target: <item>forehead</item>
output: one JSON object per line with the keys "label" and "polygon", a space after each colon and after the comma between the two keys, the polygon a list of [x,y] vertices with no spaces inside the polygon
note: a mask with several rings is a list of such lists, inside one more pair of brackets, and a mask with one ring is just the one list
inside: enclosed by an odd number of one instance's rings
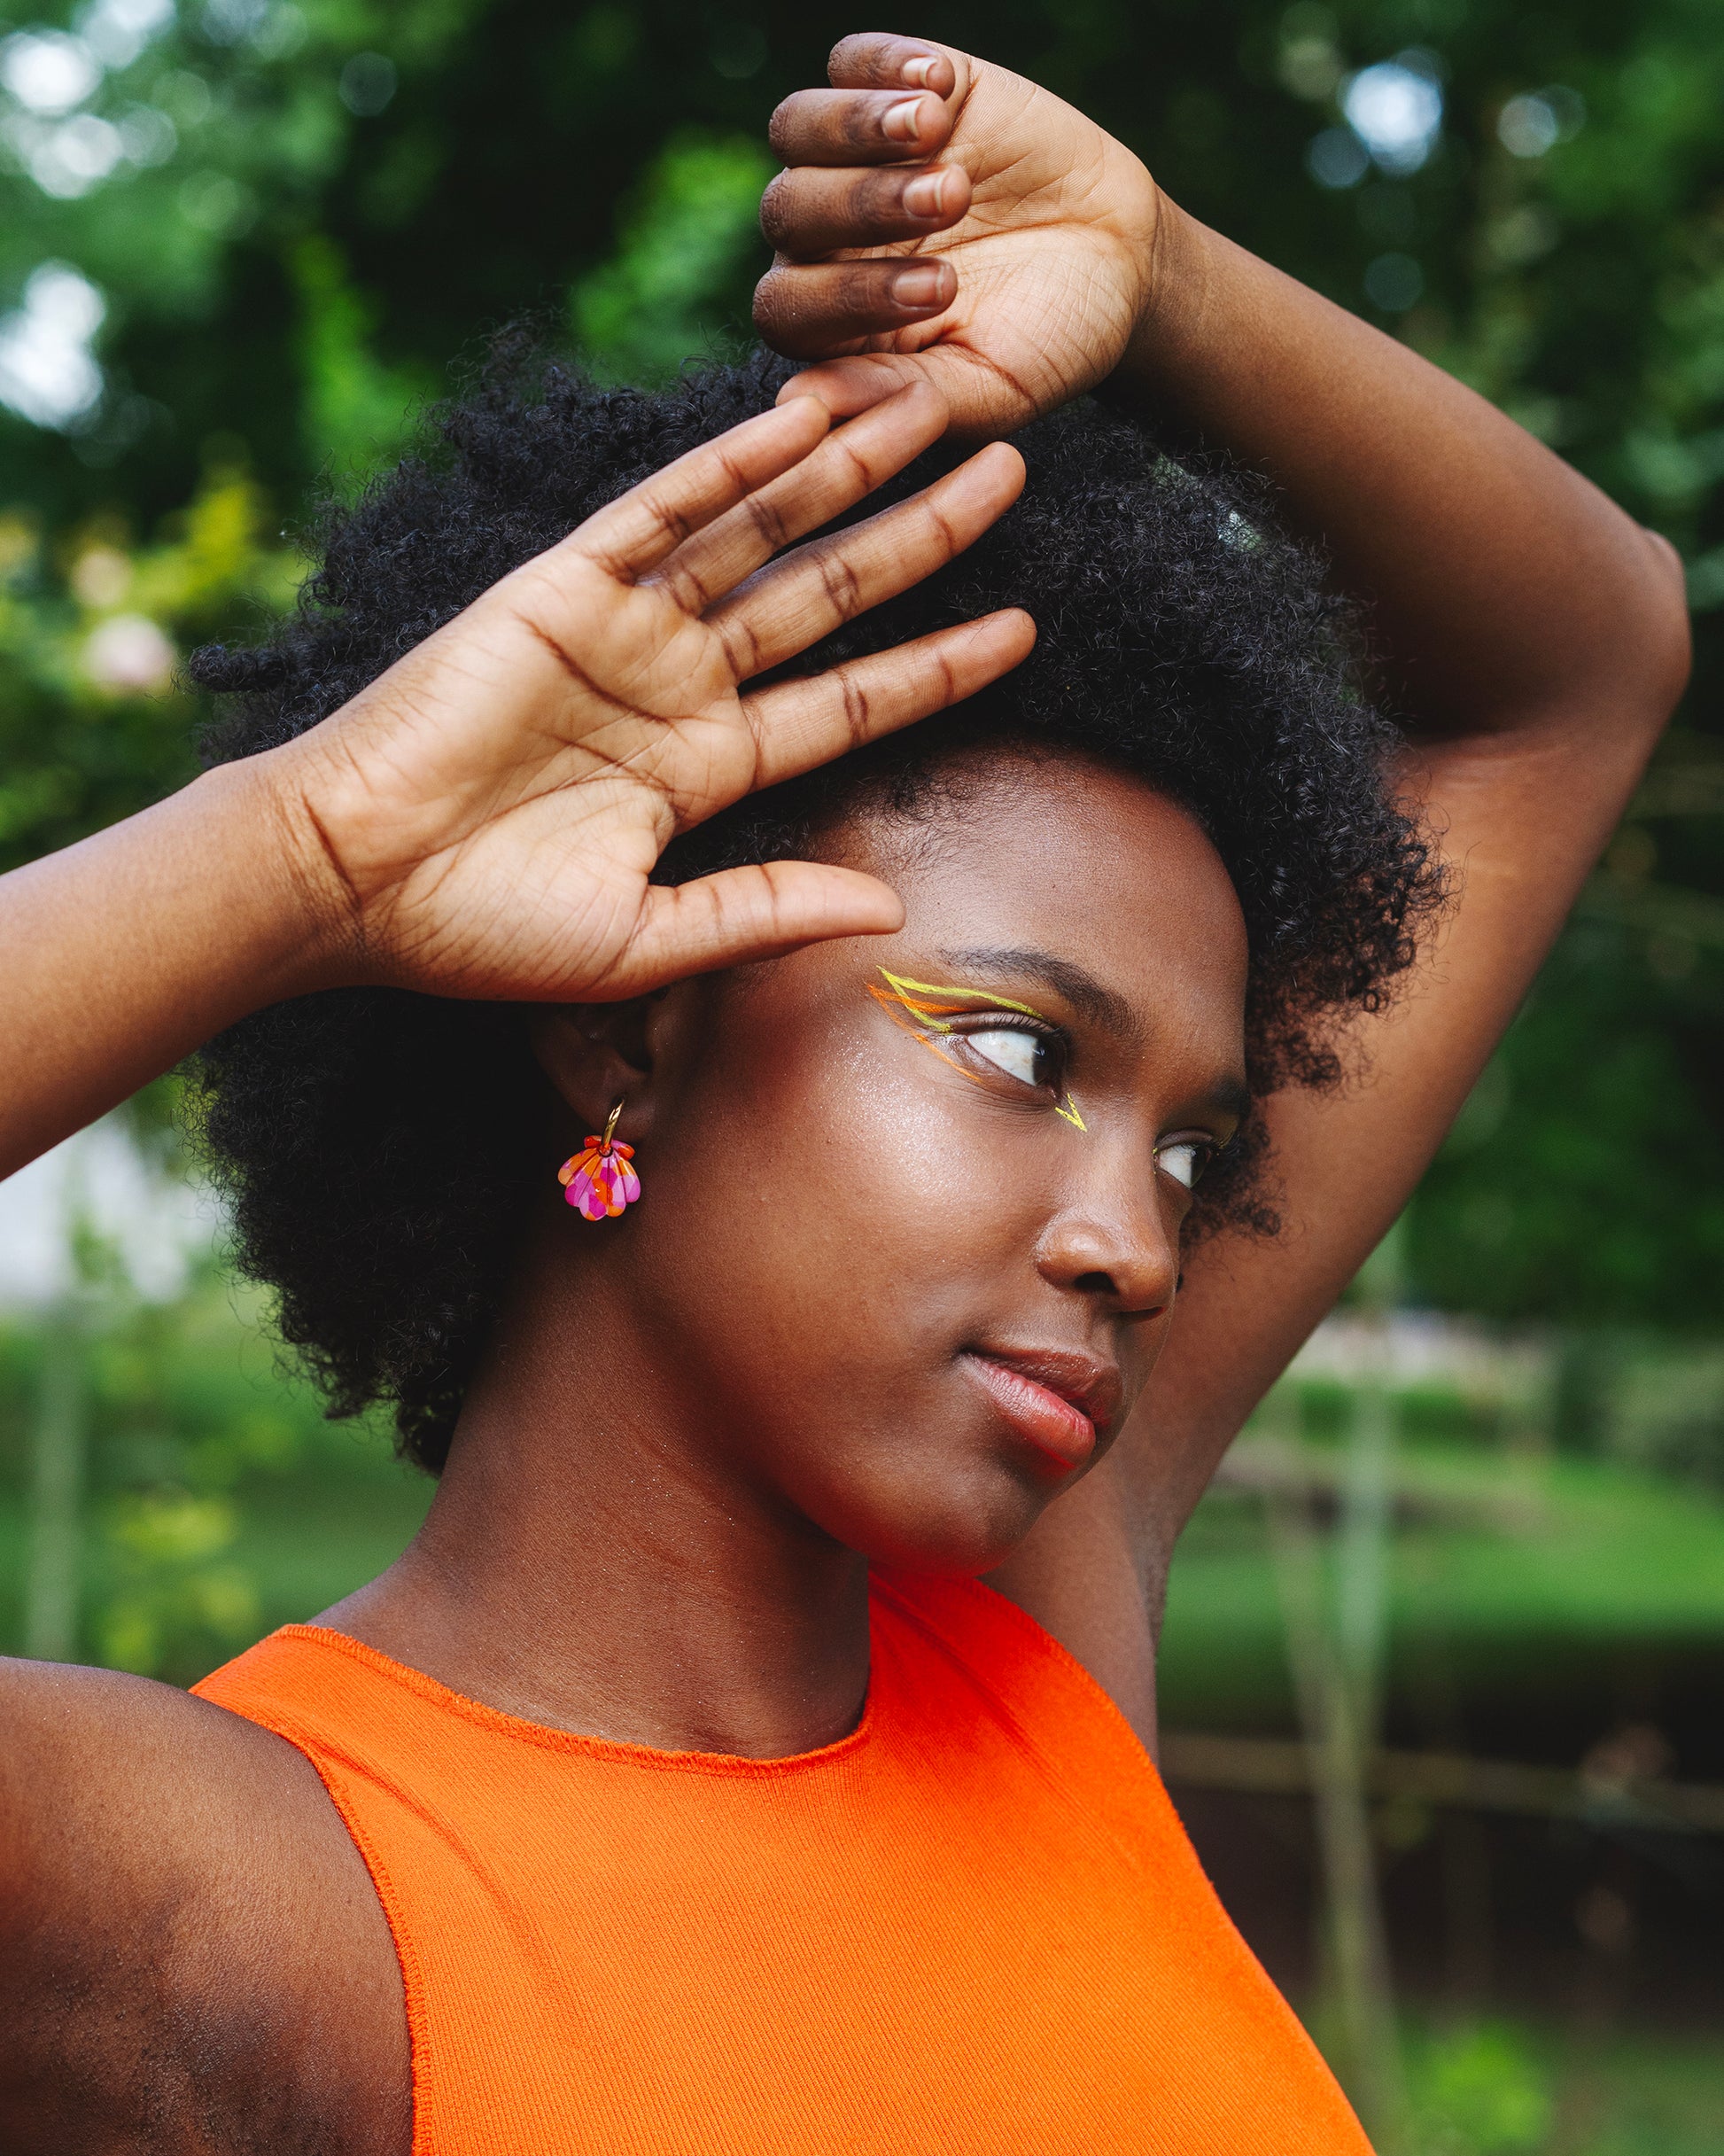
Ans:
{"label": "forehead", "polygon": [[956,798],[910,820],[871,815],[845,834],[841,858],[891,883],[906,902],[906,937],[951,953],[990,947],[1039,949],[1083,967],[1135,1011],[1164,1025],[1174,1017],[1218,1055],[1239,1054],[1248,949],[1243,915],[1229,876],[1208,837],[1188,813],[1138,779],[1083,759],[1025,758],[965,774]]}

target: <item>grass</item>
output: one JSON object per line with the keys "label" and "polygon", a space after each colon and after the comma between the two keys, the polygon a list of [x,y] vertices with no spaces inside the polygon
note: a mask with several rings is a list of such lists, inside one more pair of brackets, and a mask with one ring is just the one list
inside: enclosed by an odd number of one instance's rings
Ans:
{"label": "grass", "polygon": [[[212,1280],[183,1307],[125,1314],[81,1351],[89,1455],[81,1653],[187,1682],[276,1624],[313,1615],[388,1564],[422,1518],[431,1485],[393,1460],[382,1427],[327,1424],[310,1389],[283,1372],[260,1329],[257,1310]],[[1606,1459],[1516,1457],[1426,1425],[1401,1449],[1387,1601],[1391,1716],[1417,1741],[1433,1697],[1464,1722],[1496,1701],[1507,1721],[1499,1753],[1529,1749],[1540,1708],[1568,1702],[1568,1728],[1596,1730],[1614,1715],[1611,1670],[1627,1666],[1642,1704],[1674,1667],[1697,1665],[1712,1721],[1724,1646],[1724,1501],[1715,1493]],[[1409,2156],[1718,2156],[1724,2148],[1724,2044],[1705,2034],[1635,2033],[1580,2015],[1570,2025],[1516,2018],[1408,2021],[1405,2044],[1417,2133]],[[1223,1484],[1200,1506],[1174,1567],[1163,1653],[1163,1709],[1169,1724],[1268,1733],[1293,1728],[1281,1620],[1261,1496]],[[44,1344],[38,1327],[0,1327],[0,1648],[20,1645],[30,1437]],[[1239,1459],[1247,1475],[1262,1462],[1247,1438]],[[1319,1476],[1340,1454],[1313,1445]]]}
{"label": "grass", "polygon": [[1724,2047],[1706,2037],[1675,2038],[1493,2019],[1409,2025],[1404,2035],[1409,2094],[1414,2114],[1413,2156],[1717,2156],[1724,2144]]}
{"label": "grass", "polygon": [[[1610,1672],[1628,1672],[1643,1693],[1650,1663],[1692,1671],[1724,1658],[1724,1501],[1714,1492],[1604,1459],[1509,1459],[1474,1446],[1426,1439],[1402,1448],[1388,1580],[1387,1654],[1391,1716],[1426,1721],[1434,1697],[1479,1704],[1531,1692],[1549,1703],[1598,1689]],[[1162,1648],[1161,1706],[1169,1726],[1289,1731],[1294,1723],[1280,1610],[1261,1497],[1224,1484],[1200,1505],[1173,1565]]]}

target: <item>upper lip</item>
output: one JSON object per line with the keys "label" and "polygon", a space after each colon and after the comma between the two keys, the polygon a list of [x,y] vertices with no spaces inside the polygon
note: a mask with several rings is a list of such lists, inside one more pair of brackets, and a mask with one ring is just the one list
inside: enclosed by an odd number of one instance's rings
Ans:
{"label": "upper lip", "polygon": [[975,1345],[969,1351],[1012,1369],[1058,1395],[1089,1418],[1099,1430],[1107,1429],[1119,1414],[1123,1395],[1122,1379],[1115,1365],[1083,1352],[1042,1346],[997,1345],[984,1343]]}

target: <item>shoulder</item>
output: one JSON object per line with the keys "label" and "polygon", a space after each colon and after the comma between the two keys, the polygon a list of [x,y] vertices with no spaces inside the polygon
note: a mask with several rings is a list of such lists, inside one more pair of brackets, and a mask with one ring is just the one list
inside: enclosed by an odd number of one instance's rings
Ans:
{"label": "shoulder", "polygon": [[214,1704],[148,1678],[74,1666],[0,1659],[0,1860],[11,1887],[0,1922],[14,1927],[34,1897],[51,1895],[59,1909],[96,1891],[91,1868],[99,1869],[104,1905],[118,1895],[141,1901],[181,1889],[188,1877],[207,1878],[249,1822],[314,1815],[318,1787],[311,1767],[277,1738]]}
{"label": "shoulder", "polygon": [[[15,2139],[0,2133],[0,2147],[151,2145],[181,2105],[202,2117],[315,2109],[319,2098],[304,2076],[344,2079],[361,2064],[353,2051],[388,2042],[401,2007],[392,1947],[362,1864],[308,1762],[283,1740],[220,1706],[146,1679],[87,1669],[0,1660],[0,2053]],[[316,2033],[304,2062],[270,2049],[269,2034],[303,2028]],[[255,2087],[260,2052],[280,2088],[267,2094]],[[318,2145],[346,2151],[350,2140],[340,2132]]]}

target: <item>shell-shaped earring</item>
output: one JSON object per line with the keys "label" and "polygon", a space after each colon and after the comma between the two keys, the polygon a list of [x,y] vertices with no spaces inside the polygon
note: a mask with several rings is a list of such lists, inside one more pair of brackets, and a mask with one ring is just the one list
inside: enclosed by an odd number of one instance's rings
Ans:
{"label": "shell-shaped earring", "polygon": [[640,1179],[633,1165],[633,1148],[614,1140],[615,1130],[625,1103],[620,1098],[612,1108],[602,1136],[588,1135],[582,1150],[566,1161],[558,1171],[558,1179],[564,1187],[566,1201],[589,1220],[617,1216],[641,1195]]}

